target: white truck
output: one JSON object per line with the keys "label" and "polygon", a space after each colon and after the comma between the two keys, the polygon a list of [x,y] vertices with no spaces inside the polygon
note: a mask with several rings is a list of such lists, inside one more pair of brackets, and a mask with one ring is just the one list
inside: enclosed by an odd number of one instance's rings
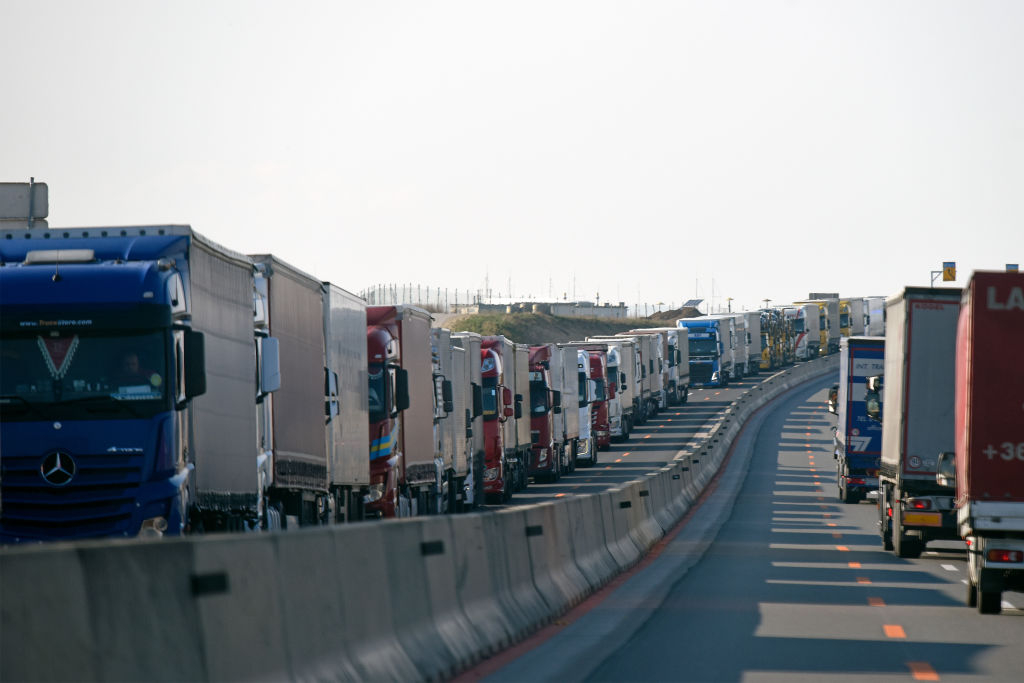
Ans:
{"label": "white truck", "polygon": [[[481,349],[481,335],[471,332],[454,332],[451,337],[453,346],[463,351],[462,360],[465,366],[462,372],[464,383],[457,381],[460,375],[457,370],[454,384],[456,409],[464,414],[466,462],[464,478],[460,487],[463,493],[463,508],[473,509],[483,504],[484,500],[483,484],[484,480],[484,436],[482,394]],[[456,354],[456,362],[460,356]]]}
{"label": "white truck", "polygon": [[688,399],[688,390],[690,382],[689,346],[687,333],[677,326],[669,327],[637,328],[624,333],[630,335],[656,333],[662,335],[663,347],[663,356],[666,361],[667,373],[667,389],[668,401],[671,406],[686,403]]}
{"label": "white truck", "polygon": [[886,308],[887,325],[884,354],[884,390],[885,406],[882,417],[882,448],[879,478],[879,528],[883,546],[901,557],[918,557],[929,540],[957,539],[952,495],[936,483],[937,461],[941,452],[954,451],[954,385],[957,325],[960,309],[960,290],[952,288],[908,288],[887,300]]}
{"label": "white truck", "polygon": [[762,346],[761,311],[746,311],[742,313],[745,321],[745,333],[747,353],[747,369],[748,373],[754,375],[759,374],[762,355]]}

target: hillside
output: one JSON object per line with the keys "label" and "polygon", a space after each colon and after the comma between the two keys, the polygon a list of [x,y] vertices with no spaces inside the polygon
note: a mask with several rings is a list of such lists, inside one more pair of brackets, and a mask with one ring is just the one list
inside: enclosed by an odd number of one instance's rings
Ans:
{"label": "hillside", "polygon": [[485,335],[503,335],[519,343],[536,344],[551,342],[564,342],[584,339],[589,336],[609,335],[641,327],[672,326],[676,318],[685,316],[677,315],[670,321],[662,317],[613,319],[564,317],[540,313],[515,312],[506,314],[487,313],[453,317],[443,321],[443,326],[454,331],[470,331]]}

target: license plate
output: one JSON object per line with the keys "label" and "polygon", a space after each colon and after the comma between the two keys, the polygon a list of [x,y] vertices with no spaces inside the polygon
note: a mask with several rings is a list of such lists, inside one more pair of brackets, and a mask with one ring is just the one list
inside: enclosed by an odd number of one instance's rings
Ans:
{"label": "license plate", "polygon": [[905,525],[922,526],[942,526],[941,513],[935,512],[906,512],[903,516],[903,521]]}

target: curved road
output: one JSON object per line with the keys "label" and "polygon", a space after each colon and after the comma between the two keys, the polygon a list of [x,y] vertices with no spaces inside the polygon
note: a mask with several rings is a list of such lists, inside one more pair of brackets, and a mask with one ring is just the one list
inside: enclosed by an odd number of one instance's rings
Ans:
{"label": "curved road", "polygon": [[1004,614],[986,617],[964,605],[966,567],[961,543],[930,544],[920,559],[900,559],[880,548],[873,501],[847,506],[837,500],[830,428],[836,420],[824,407],[829,377],[795,389],[758,412],[741,435],[715,489],[655,551],[655,557],[563,617],[541,635],[463,675],[463,680],[489,676],[489,680],[706,681],[936,680],[949,681],[1021,681],[1024,677],[1024,594],[1004,593]]}

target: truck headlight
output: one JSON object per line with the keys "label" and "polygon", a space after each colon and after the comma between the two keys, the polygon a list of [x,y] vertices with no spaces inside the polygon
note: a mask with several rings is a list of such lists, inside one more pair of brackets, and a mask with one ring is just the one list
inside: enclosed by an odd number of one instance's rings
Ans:
{"label": "truck headlight", "polygon": [[161,538],[168,527],[168,523],[165,517],[161,516],[145,519],[140,526],[139,538]]}
{"label": "truck headlight", "polygon": [[485,470],[484,477],[485,481],[494,481],[498,479],[500,468],[486,468]]}
{"label": "truck headlight", "polygon": [[364,503],[371,503],[379,500],[384,496],[385,483],[378,483],[376,484],[371,484],[368,488],[368,492],[364,497]]}

